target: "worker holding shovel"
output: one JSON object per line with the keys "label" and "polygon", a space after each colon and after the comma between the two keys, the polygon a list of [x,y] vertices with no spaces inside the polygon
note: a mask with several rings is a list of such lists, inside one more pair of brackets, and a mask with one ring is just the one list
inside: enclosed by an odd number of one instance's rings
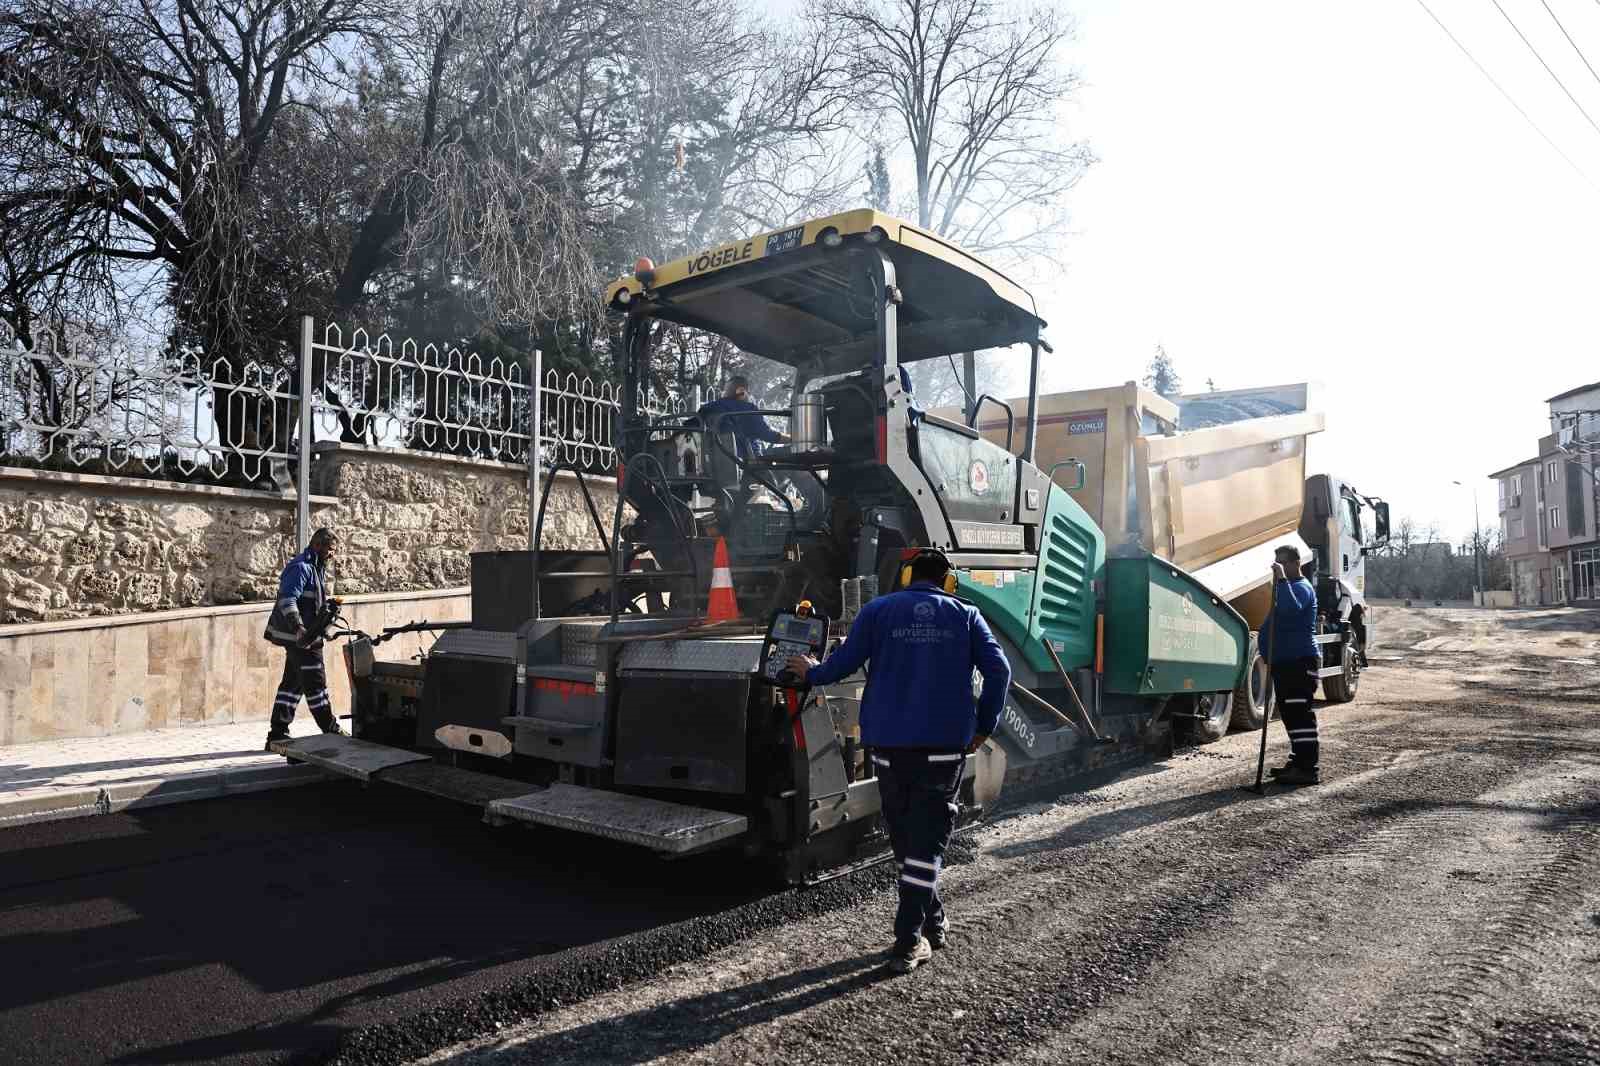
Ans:
{"label": "worker holding shovel", "polygon": [[1299,551],[1287,544],[1276,549],[1273,573],[1275,594],[1271,616],[1262,638],[1267,650],[1282,717],[1291,747],[1290,761],[1270,772],[1279,784],[1308,785],[1320,783],[1318,727],[1311,701],[1317,687],[1321,660],[1315,639],[1317,623],[1317,601],[1314,586],[1302,575]]}

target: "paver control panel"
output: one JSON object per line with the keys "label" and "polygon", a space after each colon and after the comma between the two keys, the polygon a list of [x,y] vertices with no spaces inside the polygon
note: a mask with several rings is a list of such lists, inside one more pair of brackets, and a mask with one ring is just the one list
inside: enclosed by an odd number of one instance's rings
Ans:
{"label": "paver control panel", "polygon": [[787,670],[787,660],[793,656],[808,655],[821,659],[826,649],[829,630],[829,619],[814,613],[808,601],[803,601],[792,610],[779,610],[772,616],[763,645],[759,678],[765,683],[790,688],[801,687],[804,681]]}

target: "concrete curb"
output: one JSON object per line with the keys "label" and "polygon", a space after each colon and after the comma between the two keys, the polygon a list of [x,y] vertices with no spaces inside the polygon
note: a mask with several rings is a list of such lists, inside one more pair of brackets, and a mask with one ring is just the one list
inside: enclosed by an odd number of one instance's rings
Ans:
{"label": "concrete curb", "polygon": [[0,796],[0,830],[11,827],[125,811],[317,783],[336,777],[312,766],[285,763],[201,771],[154,779],[115,782],[106,785],[67,789],[35,788]]}

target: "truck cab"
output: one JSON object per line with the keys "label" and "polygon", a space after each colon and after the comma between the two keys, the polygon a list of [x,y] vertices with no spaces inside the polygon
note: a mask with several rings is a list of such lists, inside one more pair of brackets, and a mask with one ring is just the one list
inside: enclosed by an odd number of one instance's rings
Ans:
{"label": "truck cab", "polygon": [[[1300,535],[1312,552],[1316,566],[1314,579],[1320,611],[1330,632],[1347,628],[1351,636],[1348,650],[1357,669],[1366,665],[1366,646],[1372,635],[1365,592],[1365,556],[1387,545],[1389,538],[1389,506],[1385,501],[1361,494],[1352,484],[1334,475],[1316,474],[1306,479]],[[1330,676],[1323,680],[1329,698],[1338,700],[1343,682]],[[1328,667],[1345,665],[1331,662]]]}

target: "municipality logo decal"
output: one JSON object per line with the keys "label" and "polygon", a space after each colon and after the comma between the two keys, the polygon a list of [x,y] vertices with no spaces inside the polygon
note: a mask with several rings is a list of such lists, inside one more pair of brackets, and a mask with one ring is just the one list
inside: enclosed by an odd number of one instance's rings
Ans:
{"label": "municipality logo decal", "polygon": [[925,623],[932,621],[935,614],[935,608],[932,603],[924,602],[918,602],[913,609],[914,617],[918,622]]}

